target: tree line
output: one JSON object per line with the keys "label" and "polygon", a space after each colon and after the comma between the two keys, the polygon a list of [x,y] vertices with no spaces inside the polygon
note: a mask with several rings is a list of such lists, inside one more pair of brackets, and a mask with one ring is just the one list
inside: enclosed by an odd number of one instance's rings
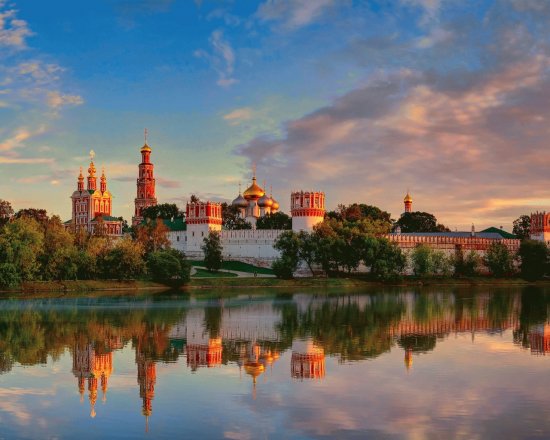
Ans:
{"label": "tree line", "polygon": [[93,234],[81,229],[67,228],[58,216],[49,216],[45,210],[35,209],[25,209],[14,213],[8,202],[0,201],[0,287],[16,287],[23,282],[34,281],[50,281],[108,279],[124,280],[131,279],[150,279],[167,284],[179,285],[189,281],[190,273],[190,265],[182,253],[171,248],[167,235],[168,229],[161,220],[147,221],[120,239],[113,239],[107,235],[100,218]]}

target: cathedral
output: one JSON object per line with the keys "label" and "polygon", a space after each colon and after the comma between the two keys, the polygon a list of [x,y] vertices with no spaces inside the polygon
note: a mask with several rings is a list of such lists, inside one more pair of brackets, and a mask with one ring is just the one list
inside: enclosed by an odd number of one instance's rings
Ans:
{"label": "cathedral", "polygon": [[97,183],[96,167],[94,161],[95,154],[93,150],[90,153],[90,161],[88,172],[86,187],[85,188],[84,179],[81,166],[77,182],[77,187],[71,196],[72,204],[72,216],[71,220],[65,223],[65,226],[75,231],[83,230],[89,233],[112,236],[117,237],[122,235],[122,220],[112,216],[112,195],[107,188],[107,179],[103,168],[100,180],[100,185],[98,190]]}

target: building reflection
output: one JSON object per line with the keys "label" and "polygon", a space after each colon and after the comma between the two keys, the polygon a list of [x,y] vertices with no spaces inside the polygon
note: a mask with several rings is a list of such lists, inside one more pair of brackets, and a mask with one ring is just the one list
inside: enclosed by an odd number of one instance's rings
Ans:
{"label": "building reflection", "polygon": [[155,394],[156,374],[156,364],[154,360],[149,359],[142,353],[136,350],[137,377],[137,381],[139,385],[139,394],[142,401],[142,414],[146,419],[146,431],[148,431],[148,426],[149,418],[152,413],[152,403]]}
{"label": "building reflection", "polygon": [[[87,396],[90,406],[90,416],[95,418],[98,396],[106,403],[109,381],[113,374],[113,357],[116,350],[133,349],[142,411],[147,431],[153,411],[158,364],[181,361],[182,355],[186,359],[182,366],[199,375],[203,368],[220,367],[238,369],[252,390],[252,397],[256,399],[261,381],[270,379],[272,370],[286,371],[290,361],[290,378],[306,381],[325,379],[327,358],[333,358],[339,362],[358,361],[375,358],[398,347],[402,350],[404,366],[407,372],[413,368],[415,357],[433,352],[439,344],[451,335],[469,335],[475,343],[476,334],[498,334],[512,330],[515,343],[536,355],[550,354],[550,325],[546,311],[550,303],[545,296],[510,294],[432,294],[410,292],[406,293],[316,297],[312,295],[297,295],[280,301],[238,302],[236,306],[217,300],[209,300],[179,312],[158,310],[153,313],[132,310],[106,316],[90,316],[88,321],[62,342],[72,347],[73,374],[76,379],[81,401]],[[3,357],[11,362],[14,358],[8,344],[0,343]],[[282,354],[289,356],[280,367],[277,361]]]}
{"label": "building reflection", "polygon": [[532,327],[529,334],[530,350],[533,355],[543,355],[550,354],[550,324],[548,323],[536,325]]}
{"label": "building reflection", "polygon": [[324,349],[318,346],[310,339],[303,341],[299,340],[293,342],[292,348],[291,365],[291,375],[293,378],[304,379],[322,379],[325,375],[325,356]]}
{"label": "building reflection", "polygon": [[112,352],[102,353],[98,353],[91,343],[77,343],[74,348],[73,355],[73,367],[72,371],[77,379],[79,393],[81,397],[81,402],[83,401],[86,381],[88,386],[88,396],[90,404],[90,415],[93,419],[96,415],[95,406],[97,400],[98,386],[98,378],[100,383],[102,392],[102,401],[106,403],[106,396],[108,388],[108,380],[113,371],[113,361]]}

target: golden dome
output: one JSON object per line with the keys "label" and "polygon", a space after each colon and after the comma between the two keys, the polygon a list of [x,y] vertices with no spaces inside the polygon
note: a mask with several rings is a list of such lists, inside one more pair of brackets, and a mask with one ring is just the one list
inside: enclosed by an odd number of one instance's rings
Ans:
{"label": "golden dome", "polygon": [[272,209],[272,211],[277,211],[279,208],[279,204],[276,200],[272,198],[272,202],[273,202],[271,207]]}
{"label": "golden dome", "polygon": [[147,143],[145,143],[141,149],[140,151],[143,152],[147,151],[150,152],[152,151],[150,147],[149,147]]}
{"label": "golden dome", "polygon": [[258,206],[261,207],[272,207],[273,203],[273,199],[265,194],[257,201]]}
{"label": "golden dome", "polygon": [[404,202],[408,203],[406,202],[412,203],[413,200],[410,194],[409,193],[408,191],[404,199]]}
{"label": "golden dome", "polygon": [[263,189],[256,183],[256,177],[254,176],[252,180],[252,183],[250,187],[246,189],[243,195],[246,200],[256,200],[263,196],[265,193]]}

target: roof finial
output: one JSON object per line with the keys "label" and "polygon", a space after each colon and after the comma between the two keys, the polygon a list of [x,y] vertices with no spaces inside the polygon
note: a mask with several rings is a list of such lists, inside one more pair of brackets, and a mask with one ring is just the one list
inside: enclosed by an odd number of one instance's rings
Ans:
{"label": "roof finial", "polygon": [[239,195],[241,195],[241,183],[239,180]]}
{"label": "roof finial", "polygon": [[253,176],[253,180],[257,179],[256,178],[256,164],[254,161],[252,165]]}
{"label": "roof finial", "polygon": [[91,161],[93,162],[94,156],[95,158],[95,153],[93,149],[89,151],[89,153]]}
{"label": "roof finial", "polygon": [[144,130],[144,143],[147,144],[148,131],[146,127]]}

